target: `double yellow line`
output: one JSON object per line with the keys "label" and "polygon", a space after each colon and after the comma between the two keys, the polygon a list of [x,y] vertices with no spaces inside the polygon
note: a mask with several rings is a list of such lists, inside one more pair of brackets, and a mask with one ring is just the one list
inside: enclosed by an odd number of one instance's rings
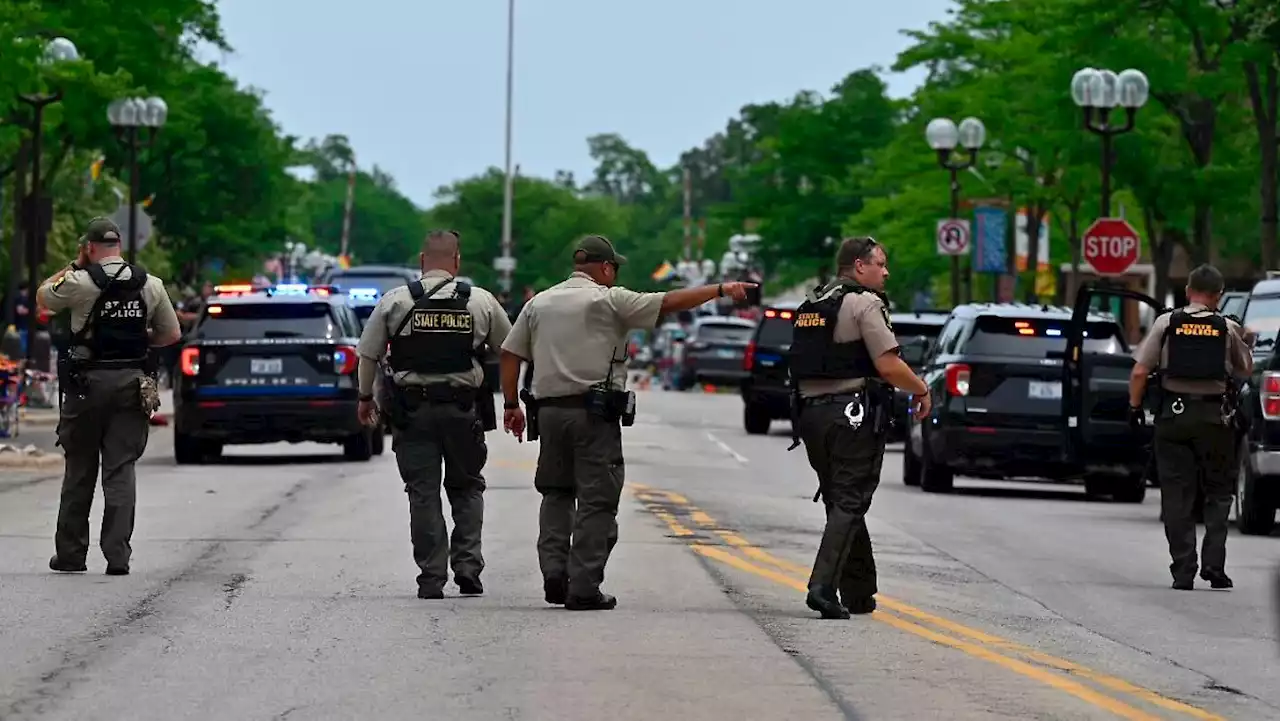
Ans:
{"label": "double yellow line", "polygon": [[[1067,693],[1081,700],[1132,721],[1160,721],[1160,717],[1087,685],[1076,679],[1086,680],[1109,691],[1130,696],[1157,707],[1207,721],[1226,721],[1221,716],[1161,695],[1142,687],[927,612],[877,593],[878,609],[871,618],[938,644],[950,647]],[[726,529],[680,494],[632,483],[631,487],[637,498],[651,513],[663,521],[675,536],[689,541],[693,551],[705,557],[800,592],[807,592],[808,569],[778,558],[750,543],[732,530]],[[678,516],[686,518],[699,529],[691,529]]]}

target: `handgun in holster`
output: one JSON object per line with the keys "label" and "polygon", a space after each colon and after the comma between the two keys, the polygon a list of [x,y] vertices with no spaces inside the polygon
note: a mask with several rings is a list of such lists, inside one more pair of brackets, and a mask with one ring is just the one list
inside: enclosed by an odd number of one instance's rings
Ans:
{"label": "handgun in holster", "polygon": [[[803,410],[803,400],[800,394],[797,383],[793,379],[789,399],[790,417],[792,433],[792,444],[785,450],[790,451],[800,446],[801,442],[799,428],[799,420]],[[815,495],[815,503],[817,498]]]}
{"label": "handgun in holster", "polygon": [[379,364],[383,371],[380,385],[377,391],[377,404],[380,410],[380,414],[388,428],[396,430],[403,430],[408,427],[409,417],[408,400],[407,395],[395,382],[393,373],[385,364]]}
{"label": "handgun in holster", "polygon": [[519,400],[525,404],[526,426],[526,436],[529,441],[536,441],[539,437],[539,405],[529,389],[526,388],[519,391]]}

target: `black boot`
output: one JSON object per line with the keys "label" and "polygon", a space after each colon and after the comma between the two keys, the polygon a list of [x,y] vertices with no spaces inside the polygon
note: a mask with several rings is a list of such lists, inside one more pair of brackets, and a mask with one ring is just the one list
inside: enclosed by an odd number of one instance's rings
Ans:
{"label": "black boot", "polygon": [[546,603],[554,605],[565,605],[568,594],[568,582],[567,578],[559,577],[551,577],[544,580],[544,596]]}
{"label": "black boot", "polygon": [[82,561],[77,564],[63,561],[55,554],[49,561],[49,568],[54,571],[66,573],[78,573],[87,571],[86,563]]}
{"label": "black boot", "polygon": [[565,609],[578,611],[585,610],[611,610],[615,608],[617,604],[617,599],[613,596],[609,594],[598,592],[595,598],[578,598],[570,596],[566,600],[565,605]]}
{"label": "black boot", "polygon": [[872,613],[877,607],[874,596],[859,596],[841,593],[841,595],[844,607],[852,614],[859,615]]}
{"label": "black boot", "polygon": [[806,603],[809,608],[820,613],[823,619],[849,619],[850,613],[840,603],[835,589],[830,586],[816,586],[810,588],[806,598]]}
{"label": "black boot", "polygon": [[1222,570],[1201,569],[1200,576],[1203,580],[1209,581],[1213,589],[1228,589],[1233,588],[1233,582]]}

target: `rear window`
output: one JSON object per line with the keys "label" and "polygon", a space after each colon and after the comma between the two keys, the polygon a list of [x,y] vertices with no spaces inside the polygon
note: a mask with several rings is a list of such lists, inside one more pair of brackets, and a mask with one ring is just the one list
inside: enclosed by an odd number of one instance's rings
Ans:
{"label": "rear window", "polygon": [[[1045,358],[1052,352],[1062,352],[1065,348],[1065,334],[1069,324],[1068,320],[995,317],[978,317],[975,331],[965,348],[966,352],[981,354],[1018,356]],[[1108,322],[1092,322],[1087,324],[1083,347],[1086,352],[1109,354],[1126,353],[1129,349],[1117,324]]]}
{"label": "rear window", "polygon": [[367,274],[337,273],[330,278],[329,283],[347,290],[360,289],[376,289],[379,296],[395,288],[407,285],[409,281],[409,276],[397,274]]}
{"label": "rear window", "polygon": [[197,338],[206,339],[237,339],[303,337],[308,338],[331,338],[338,334],[327,303],[272,303],[219,305],[211,303],[198,329]]}
{"label": "rear window", "polygon": [[777,310],[771,309],[766,311],[758,329],[757,344],[762,346],[777,347],[787,347],[791,344],[793,335],[793,312],[789,310]]}
{"label": "rear window", "polygon": [[749,341],[754,332],[754,327],[731,324],[702,324],[696,331],[698,340],[705,342],[738,342],[745,343]]}

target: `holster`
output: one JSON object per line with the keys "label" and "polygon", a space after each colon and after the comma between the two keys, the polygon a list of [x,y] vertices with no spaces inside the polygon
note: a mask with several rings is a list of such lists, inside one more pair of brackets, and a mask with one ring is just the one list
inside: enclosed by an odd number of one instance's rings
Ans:
{"label": "holster", "polygon": [[635,413],[635,397],[633,392],[596,389],[592,389],[585,394],[585,405],[589,413],[601,418],[608,422],[620,422],[624,425],[630,426],[634,423]]}
{"label": "holster", "polygon": [[384,372],[377,394],[377,403],[383,421],[390,429],[403,430],[408,427],[409,411],[407,394],[397,386],[391,373]]}
{"label": "holster", "polygon": [[475,411],[482,424],[485,431],[494,431],[497,427],[496,406],[496,402],[493,391],[484,385],[477,394],[475,400]]}
{"label": "holster", "polygon": [[539,413],[539,405],[529,389],[520,389],[519,398],[525,405],[526,423],[526,436],[529,441],[536,441],[539,437],[538,425]]}
{"label": "holster", "polygon": [[69,353],[59,354],[56,367],[59,387],[63,393],[72,393],[83,396],[87,391],[88,383],[83,361],[73,358]]}
{"label": "holster", "polygon": [[[799,421],[803,408],[803,399],[800,394],[798,384],[793,380],[789,399],[791,427],[792,431],[792,444],[785,450],[790,451],[800,446],[801,442],[799,428]],[[819,496],[815,496],[815,503],[818,497]]]}

